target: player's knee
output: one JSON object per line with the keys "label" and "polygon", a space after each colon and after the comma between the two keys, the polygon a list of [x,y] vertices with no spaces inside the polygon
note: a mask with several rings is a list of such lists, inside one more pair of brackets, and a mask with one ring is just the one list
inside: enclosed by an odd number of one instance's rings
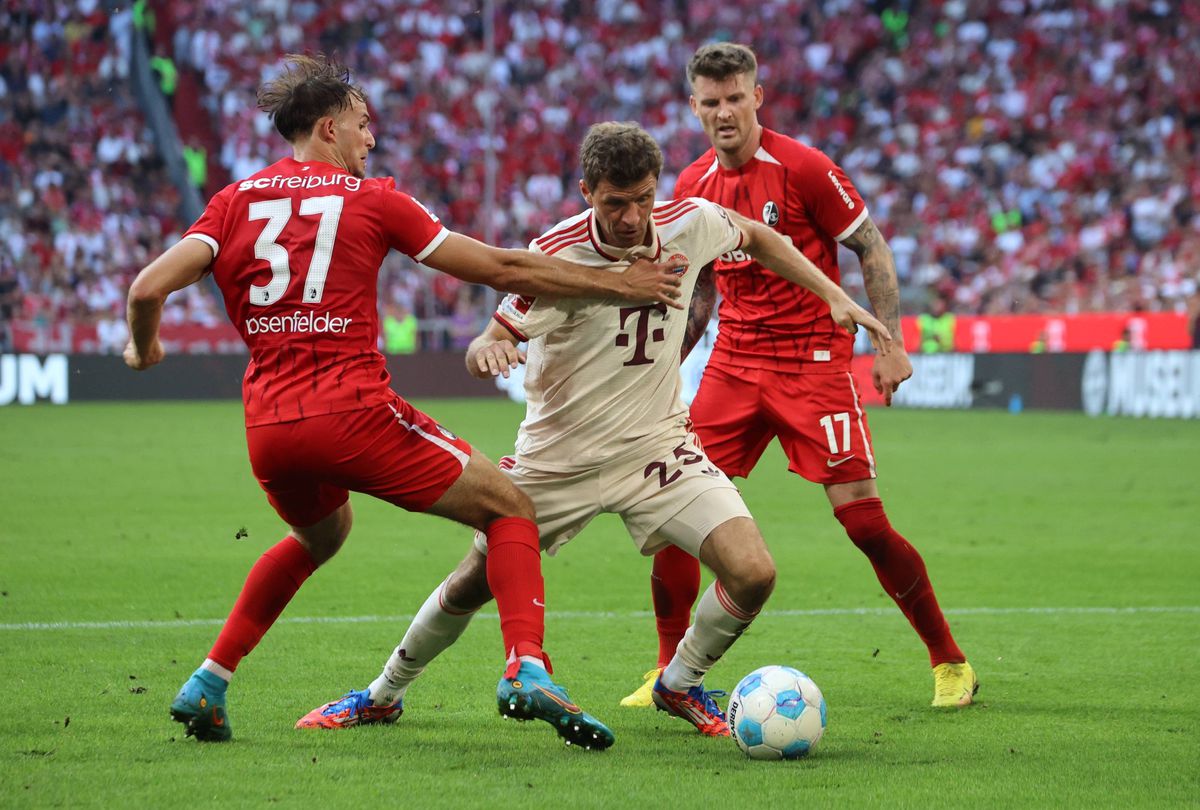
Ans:
{"label": "player's knee", "polygon": [[746,587],[750,593],[749,601],[753,603],[752,609],[756,609],[766,602],[775,587],[777,574],[775,566],[770,557],[766,557],[755,565],[747,580]]}
{"label": "player's knee", "polygon": [[348,500],[342,506],[313,526],[298,528],[293,527],[292,534],[308,552],[318,566],[323,564],[333,557],[340,549],[349,535],[353,521],[353,512]]}
{"label": "player's knee", "polygon": [[777,574],[774,562],[767,553],[747,559],[733,571],[721,585],[738,606],[746,611],[755,612],[766,602],[774,588]]}

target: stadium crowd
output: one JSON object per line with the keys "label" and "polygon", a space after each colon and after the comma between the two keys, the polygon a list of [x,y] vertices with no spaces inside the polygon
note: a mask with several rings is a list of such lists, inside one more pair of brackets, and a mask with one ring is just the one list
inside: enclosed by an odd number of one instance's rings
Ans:
{"label": "stadium crowd", "polygon": [[[102,350],[119,351],[125,342],[124,305],[127,287],[138,270],[179,235],[178,192],[168,179],[129,87],[131,12],[111,14],[93,0],[73,3],[3,4],[0,31],[0,350],[12,344],[12,323],[19,321],[39,331],[79,323],[96,325]],[[222,314],[212,297],[200,291],[173,301],[167,316],[172,321],[215,322]]]}
{"label": "stadium crowd", "polygon": [[[377,140],[372,172],[387,173],[456,229],[516,246],[578,209],[576,149],[585,127],[606,118],[639,120],[663,145],[667,165],[661,194],[669,194],[675,174],[708,145],[688,109],[683,66],[698,42],[727,38],[751,43],[761,55],[765,125],[827,150],[853,177],[895,253],[908,312],[940,296],[958,313],[1182,310],[1196,296],[1200,251],[1200,5],[1159,0],[897,2],[760,0],[752,13],[723,1],[548,0],[499,4],[495,33],[497,60],[489,62],[477,1],[361,0],[337,4],[275,0],[186,0],[157,5],[158,51],[200,79],[204,108],[221,140],[217,164],[231,177],[245,176],[283,155],[283,143],[254,104],[254,91],[287,51],[319,50],[338,55],[359,75],[374,113]],[[178,233],[173,194],[124,86],[128,61],[121,42],[129,23],[87,2],[45,4],[57,14],[24,19],[10,10],[0,60],[0,305],[34,317],[107,318],[139,261]],[[426,324],[425,345],[460,346],[486,316],[491,296],[393,255],[381,276],[381,305],[397,320],[415,314]],[[497,206],[487,223],[485,155],[490,119],[497,162]],[[175,307],[176,318],[217,318],[211,302],[188,301]],[[854,255],[844,252],[845,282],[863,298]],[[16,273],[19,302],[7,306],[4,279]]]}

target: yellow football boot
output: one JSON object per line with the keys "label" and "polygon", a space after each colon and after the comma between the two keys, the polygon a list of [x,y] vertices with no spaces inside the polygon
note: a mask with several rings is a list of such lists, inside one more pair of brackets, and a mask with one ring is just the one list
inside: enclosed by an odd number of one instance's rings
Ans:
{"label": "yellow football boot", "polygon": [[653,696],[653,686],[664,668],[658,667],[647,672],[643,677],[646,681],[638,689],[620,701],[620,707],[647,708],[654,705]]}
{"label": "yellow football boot", "polygon": [[935,682],[935,694],[931,705],[935,707],[964,707],[973,703],[973,698],[979,687],[978,679],[969,662],[961,663],[942,663],[932,669]]}

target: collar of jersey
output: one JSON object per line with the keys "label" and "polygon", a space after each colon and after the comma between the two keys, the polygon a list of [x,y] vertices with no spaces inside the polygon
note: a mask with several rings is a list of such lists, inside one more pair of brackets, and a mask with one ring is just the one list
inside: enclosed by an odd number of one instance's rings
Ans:
{"label": "collar of jersey", "polygon": [[310,166],[317,168],[324,173],[337,173],[350,175],[350,172],[344,168],[322,160],[316,160],[300,161],[291,156],[286,156],[279,162],[287,161],[297,167]]}
{"label": "collar of jersey", "polygon": [[780,165],[780,161],[768,150],[768,144],[775,138],[775,133],[764,126],[761,130],[759,143],[753,155],[743,164],[735,168],[727,168],[720,164],[714,149],[714,164],[710,171],[715,170],[721,175],[727,177],[735,177],[748,171],[758,162]]}
{"label": "collar of jersey", "polygon": [[653,261],[657,261],[662,251],[661,241],[652,215],[648,223],[651,233],[651,242],[653,246],[653,255],[651,255],[651,247],[646,245],[638,245],[628,248],[620,248],[609,245],[601,241],[593,209],[588,211],[588,229],[593,247],[602,257],[610,261],[629,261],[641,257],[646,257]]}

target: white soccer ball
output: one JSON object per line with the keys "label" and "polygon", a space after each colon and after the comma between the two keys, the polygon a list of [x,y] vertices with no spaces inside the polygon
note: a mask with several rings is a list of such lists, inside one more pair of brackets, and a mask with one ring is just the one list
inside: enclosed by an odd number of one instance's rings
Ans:
{"label": "white soccer ball", "polygon": [[816,747],[825,730],[827,715],[826,703],[819,688],[808,676],[796,669],[786,666],[772,665],[759,668],[743,678],[735,688],[728,703],[727,720],[733,740],[751,759],[796,759],[806,756]]}

